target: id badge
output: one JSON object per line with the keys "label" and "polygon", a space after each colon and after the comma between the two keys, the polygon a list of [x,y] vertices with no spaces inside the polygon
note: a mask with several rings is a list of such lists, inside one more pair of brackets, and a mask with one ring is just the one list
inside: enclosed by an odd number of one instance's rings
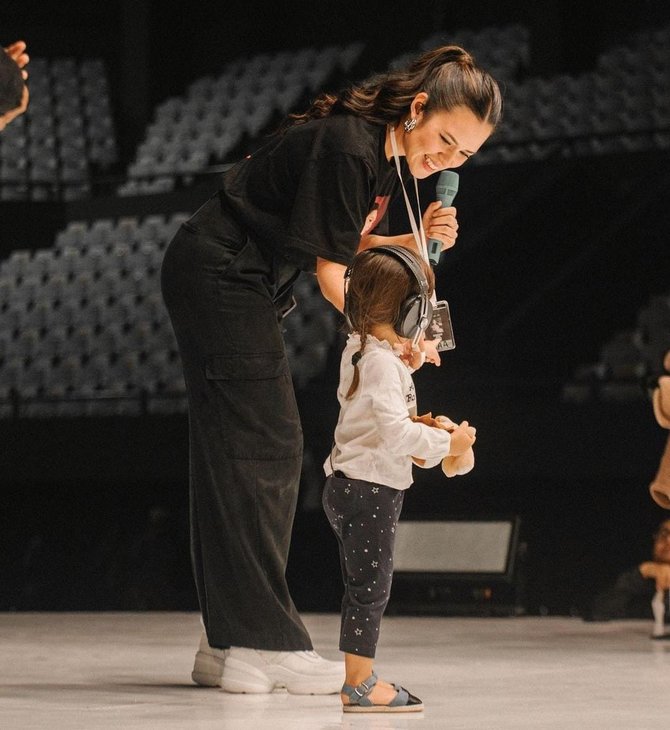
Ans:
{"label": "id badge", "polygon": [[439,351],[451,350],[455,348],[455,342],[449,308],[447,301],[442,300],[437,302],[433,308],[433,312],[431,320],[425,332],[425,338],[428,340],[438,340],[437,349]]}

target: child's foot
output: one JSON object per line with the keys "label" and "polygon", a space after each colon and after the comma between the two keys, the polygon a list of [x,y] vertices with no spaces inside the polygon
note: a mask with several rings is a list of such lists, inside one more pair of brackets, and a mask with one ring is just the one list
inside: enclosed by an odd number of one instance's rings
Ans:
{"label": "child's foot", "polygon": [[[397,694],[397,691],[393,685],[381,680],[377,680],[376,684],[366,696],[374,705],[387,705],[394,699]],[[343,705],[348,705],[350,702],[349,696],[341,692],[341,697]],[[347,682],[347,683],[355,687],[355,682]]]}
{"label": "child's foot", "polygon": [[355,686],[345,683],[342,689],[343,712],[414,712],[423,710],[423,704],[421,700],[401,687],[391,685],[385,682],[378,682],[377,677],[374,672],[367,679]]}

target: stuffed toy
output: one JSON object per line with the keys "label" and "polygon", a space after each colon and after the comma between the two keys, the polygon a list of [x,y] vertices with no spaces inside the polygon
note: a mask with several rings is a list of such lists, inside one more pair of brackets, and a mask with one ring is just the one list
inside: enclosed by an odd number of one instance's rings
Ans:
{"label": "stuffed toy", "polygon": [[[669,434],[656,476],[650,487],[650,493],[655,502],[665,509],[670,509],[670,434]],[[670,430],[670,375],[663,375],[658,378],[657,385],[652,394],[653,409],[656,420],[661,427]],[[670,371],[670,351],[664,356],[664,366],[666,371]]]}
{"label": "stuffed toy", "polygon": [[[474,452],[472,447],[460,455],[454,456],[447,456],[442,459],[441,466],[443,473],[448,477],[465,474],[472,470],[474,466]],[[436,428],[441,428],[450,432],[458,425],[445,416],[441,416],[433,417],[431,412],[428,413],[420,416],[413,416],[411,420]],[[426,460],[412,457],[414,462],[420,466],[424,464]]]}

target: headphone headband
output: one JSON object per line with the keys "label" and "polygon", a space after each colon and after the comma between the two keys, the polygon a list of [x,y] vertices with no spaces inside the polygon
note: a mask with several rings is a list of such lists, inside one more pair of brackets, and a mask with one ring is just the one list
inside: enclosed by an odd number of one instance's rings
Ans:
{"label": "headphone headband", "polygon": [[429,295],[429,287],[427,279],[423,271],[419,265],[415,257],[410,253],[408,249],[403,246],[390,244],[375,247],[371,249],[374,252],[385,252],[395,257],[407,266],[413,274],[419,285],[421,294],[425,294],[427,298]]}

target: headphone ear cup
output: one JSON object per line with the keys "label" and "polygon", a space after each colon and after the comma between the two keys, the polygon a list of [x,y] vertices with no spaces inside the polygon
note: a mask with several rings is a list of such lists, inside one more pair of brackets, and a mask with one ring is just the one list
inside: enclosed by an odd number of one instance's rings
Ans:
{"label": "headphone ear cup", "polygon": [[414,295],[405,299],[401,306],[398,318],[395,324],[394,329],[399,336],[410,339],[414,337],[419,324],[422,305],[422,299],[421,295]]}
{"label": "headphone ear cup", "polygon": [[427,297],[425,302],[426,312],[426,319],[425,323],[421,323],[421,314],[424,297],[422,294],[417,294],[406,299],[403,303],[400,310],[399,316],[394,326],[395,332],[400,336],[409,339],[413,339],[418,329],[425,330],[427,326],[431,321],[433,308],[431,301]]}

